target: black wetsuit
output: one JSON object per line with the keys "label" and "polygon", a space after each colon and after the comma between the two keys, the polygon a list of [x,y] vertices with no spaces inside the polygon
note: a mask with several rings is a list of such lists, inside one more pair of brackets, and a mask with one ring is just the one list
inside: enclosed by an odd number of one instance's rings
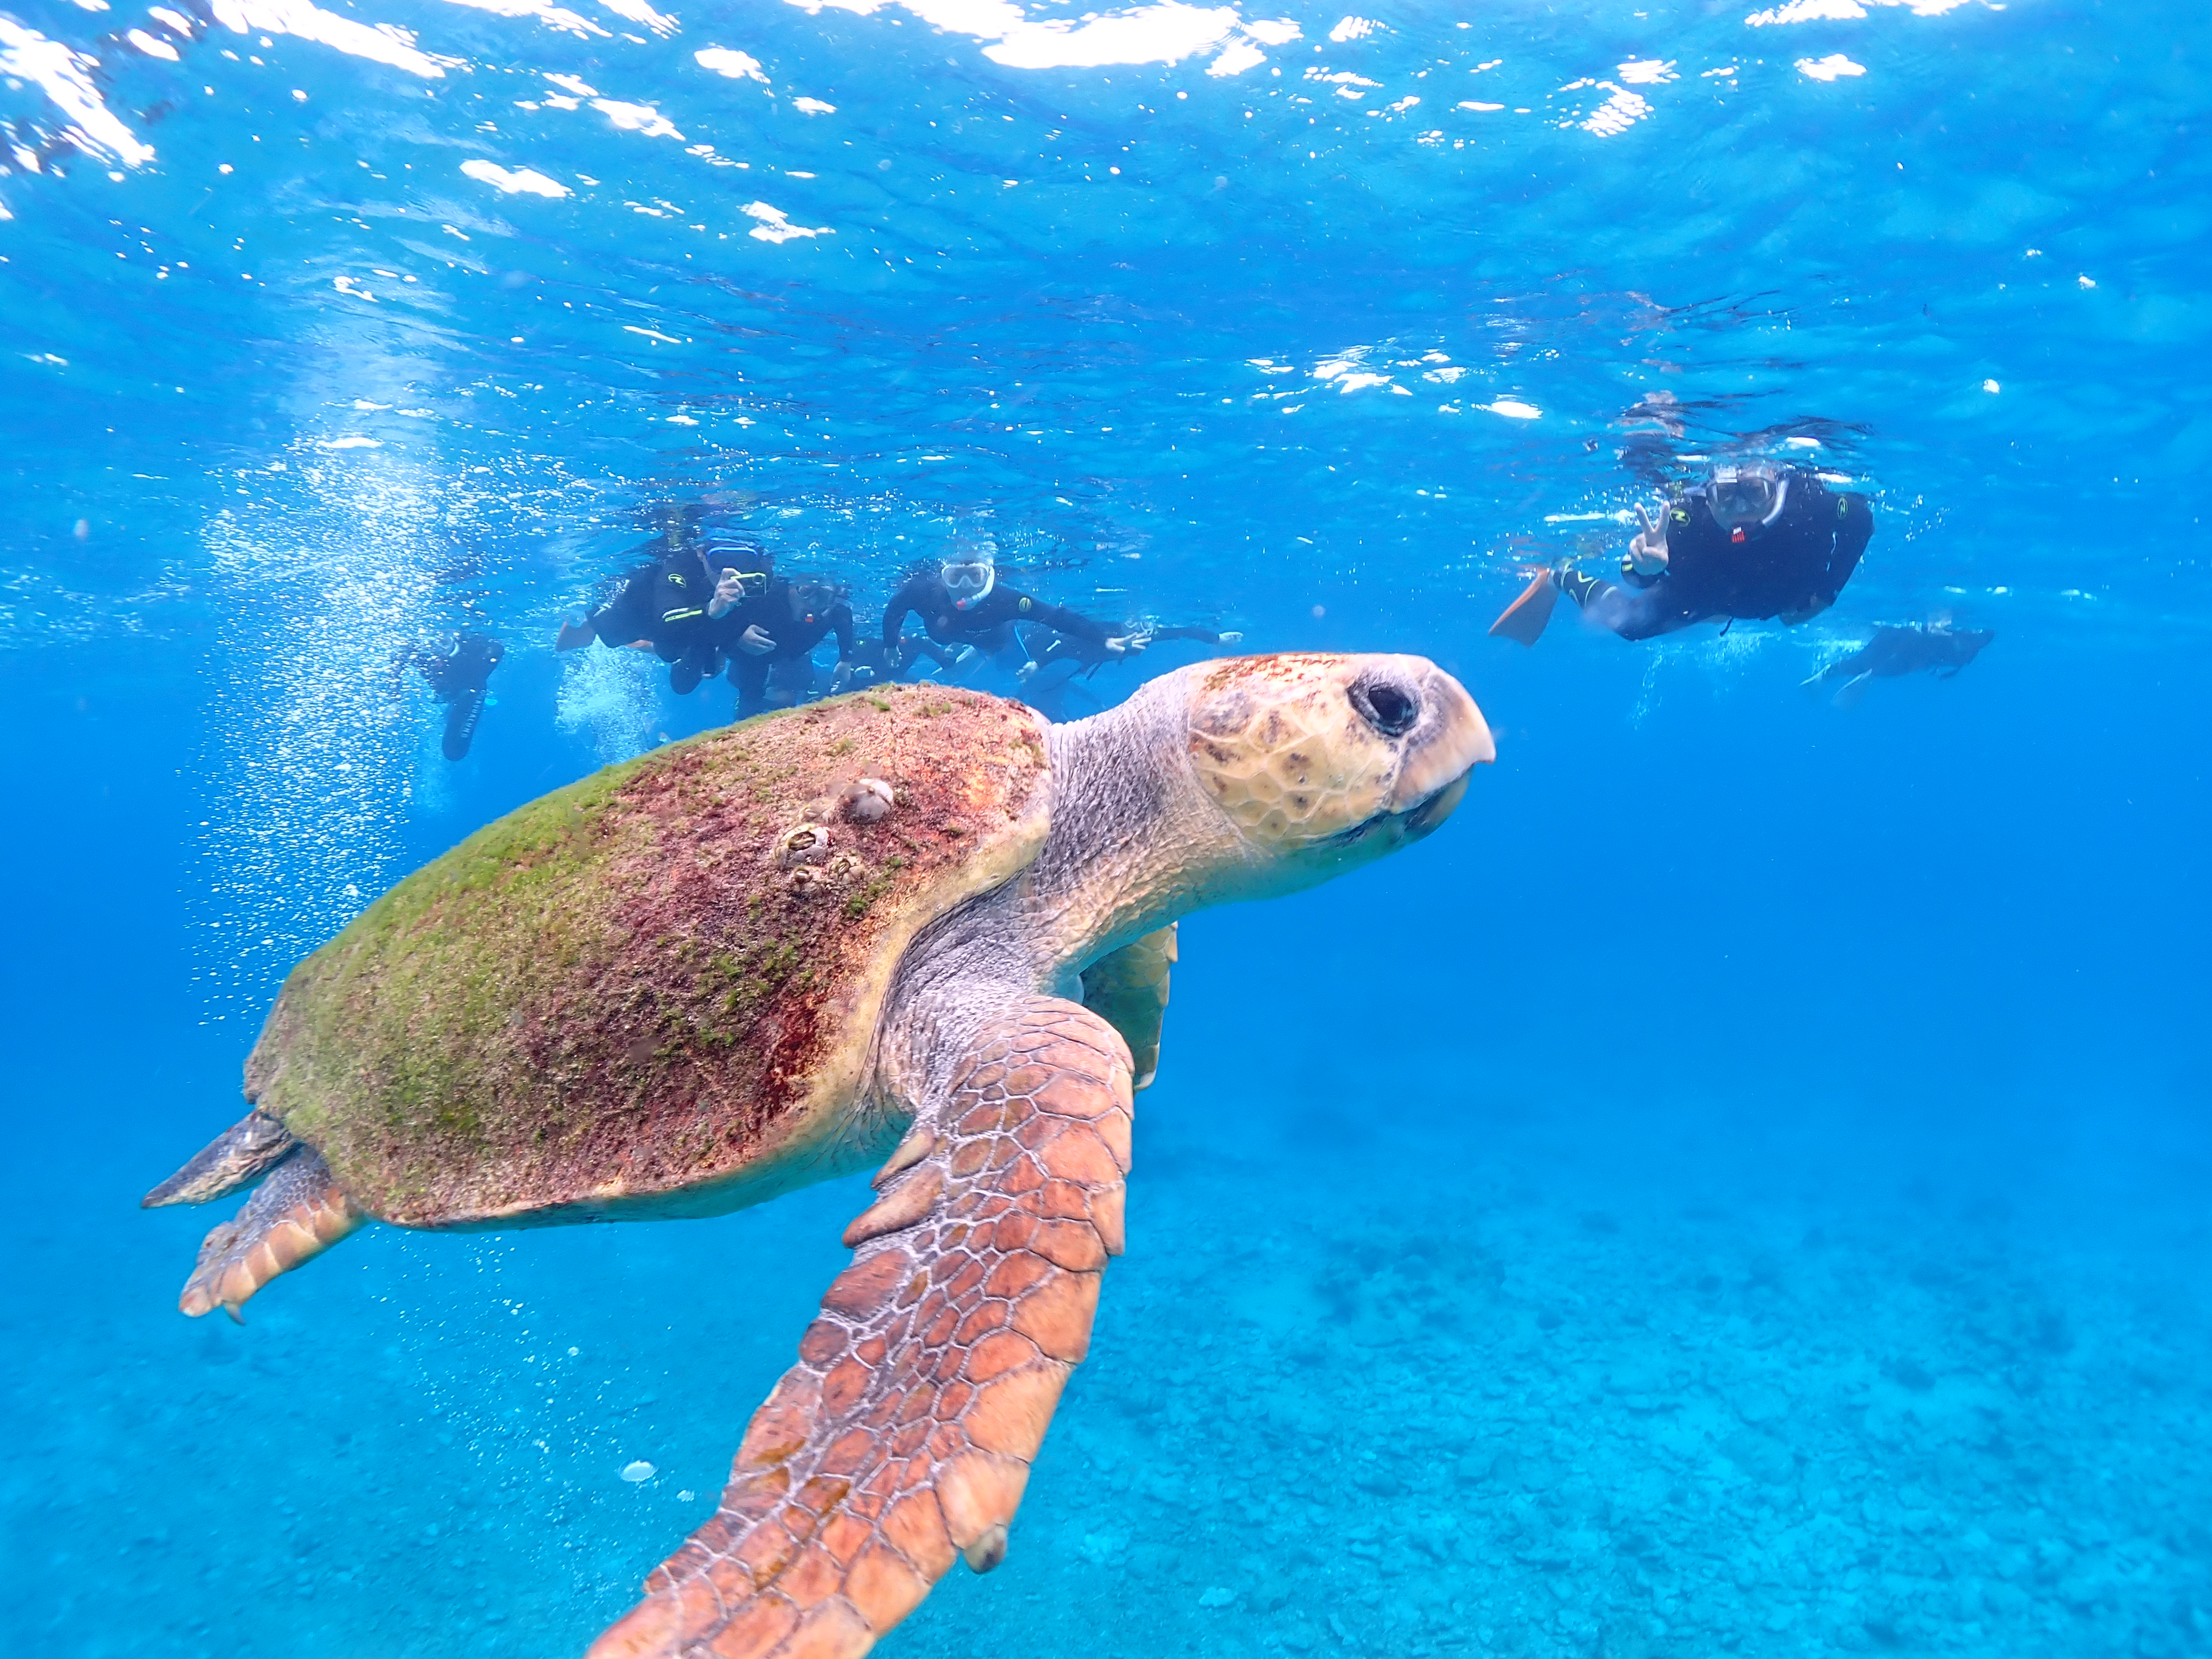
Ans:
{"label": "black wetsuit", "polygon": [[592,630],[601,644],[617,648],[651,640],[658,624],[658,614],[653,605],[655,581],[660,566],[658,560],[635,568],[626,575],[616,593],[587,617],[585,626]]}
{"label": "black wetsuit", "polygon": [[902,642],[908,660],[901,661],[877,638],[871,636],[857,638],[851,659],[855,686],[913,679],[922,659],[935,662],[940,669],[950,670],[957,665],[955,651],[922,635],[907,637]]}
{"label": "black wetsuit", "polygon": [[465,757],[487,698],[489,677],[504,656],[504,647],[496,640],[483,635],[462,634],[453,650],[419,653],[415,662],[439,702],[447,708],[441,749],[446,758],[455,763]]}
{"label": "black wetsuit", "polygon": [[1051,605],[1000,582],[963,609],[956,603],[940,574],[932,569],[912,575],[891,597],[885,611],[881,632],[887,655],[896,652],[903,622],[908,614],[919,615],[930,638],[940,643],[973,645],[1002,659],[1023,651],[1014,629],[1017,623],[1038,625],[1101,648],[1110,634],[1104,624],[1060,606]]}
{"label": "black wetsuit", "polygon": [[1800,618],[1827,608],[1850,579],[1871,535],[1874,522],[1864,495],[1832,494],[1809,469],[1790,467],[1783,512],[1772,525],[1746,526],[1740,539],[1715,520],[1704,494],[1679,494],[1667,507],[1667,568],[1657,577],[1621,586],[1570,571],[1562,579],[1562,587],[1596,621],[1626,639],[1640,641],[1712,618]]}
{"label": "black wetsuit", "polygon": [[[1033,654],[1041,669],[1063,661],[1082,665],[1082,672],[1092,672],[1107,662],[1126,659],[1106,651],[1102,643],[1059,634]],[[1223,641],[1219,631],[1196,626],[1168,626],[1146,629],[1138,624],[1130,624],[1127,632],[1143,637],[1148,644],[1176,641],[1193,641],[1218,646]]]}
{"label": "black wetsuit", "polygon": [[[823,640],[835,632],[841,661],[851,662],[855,647],[855,625],[850,606],[842,599],[811,615],[794,614],[790,598],[793,583],[781,578],[770,580],[764,593],[745,599],[715,623],[715,639],[729,659],[728,677],[738,690],[737,713],[742,719],[768,708],[767,692],[772,678],[797,690],[797,665],[804,665],[806,690],[812,685],[811,656]],[[771,650],[759,653],[750,653],[738,641],[750,626],[757,626],[775,641]]]}
{"label": "black wetsuit", "polygon": [[707,615],[723,567],[710,564],[706,550],[695,541],[688,542],[630,571],[616,596],[592,614],[586,623],[602,643],[615,647],[645,641],[660,659],[671,665],[671,687],[682,696],[695,689],[701,680],[720,672],[720,621]]}

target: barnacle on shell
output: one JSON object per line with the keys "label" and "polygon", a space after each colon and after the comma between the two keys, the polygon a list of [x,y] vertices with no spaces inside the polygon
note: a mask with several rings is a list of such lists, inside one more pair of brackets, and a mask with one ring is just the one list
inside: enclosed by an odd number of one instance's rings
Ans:
{"label": "barnacle on shell", "polygon": [[845,792],[845,809],[848,817],[859,823],[874,823],[887,816],[892,809],[895,799],[891,785],[874,777],[862,777]]}
{"label": "barnacle on shell", "polygon": [[820,824],[803,823],[786,831],[778,838],[776,860],[779,869],[790,870],[800,866],[818,865],[830,857],[830,838],[828,828]]}

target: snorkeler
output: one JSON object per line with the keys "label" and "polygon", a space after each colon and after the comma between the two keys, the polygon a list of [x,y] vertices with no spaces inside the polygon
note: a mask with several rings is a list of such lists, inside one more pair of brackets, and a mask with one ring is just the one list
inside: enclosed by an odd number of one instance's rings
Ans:
{"label": "snorkeler", "polygon": [[663,609],[655,605],[665,566],[671,568],[680,584],[688,579],[688,564],[696,555],[695,531],[698,514],[696,507],[660,508],[663,528],[653,538],[633,551],[646,560],[628,572],[612,597],[591,612],[584,621],[564,623],[556,638],[556,651],[566,652],[589,645],[594,639],[611,648],[651,649]]}
{"label": "snorkeler", "polygon": [[856,638],[851,659],[851,684],[857,687],[917,678],[921,662],[933,662],[940,671],[950,671],[960,662],[963,653],[921,635],[905,637],[900,643],[905,653],[902,661],[898,647],[886,647],[882,641],[872,635]]}
{"label": "snorkeler", "polygon": [[881,636],[886,655],[894,662],[907,662],[901,629],[908,614],[919,615],[931,640],[959,648],[958,663],[976,649],[985,651],[1026,681],[1038,668],[1015,626],[1016,623],[1041,625],[1103,653],[1103,659],[1119,659],[1143,649],[1144,641],[1137,635],[1111,635],[1104,624],[1060,606],[1054,605],[996,581],[994,544],[986,541],[959,543],[938,569],[916,572],[891,596],[883,619]]}
{"label": "snorkeler", "polygon": [[488,679],[504,656],[504,646],[488,635],[463,633],[450,648],[418,652],[414,661],[438,701],[447,708],[441,748],[447,760],[458,763],[468,755],[474,732],[488,699]]}
{"label": "snorkeler", "polygon": [[702,535],[702,507],[689,502],[679,508],[662,510],[660,536],[639,551],[651,553],[651,561],[631,569],[614,597],[581,622],[564,623],[556,640],[556,651],[576,649],[596,641],[609,647],[648,649],[671,665],[670,688],[683,696],[722,670],[724,659],[717,623],[750,593],[763,592],[770,576],[769,562],[757,541],[740,534]]}
{"label": "snorkeler", "polygon": [[[1040,670],[1064,662],[1079,665],[1077,674],[1089,674],[1110,661],[1127,660],[1127,653],[1109,653],[1103,645],[1082,637],[1055,632],[1042,651],[1035,650],[1033,639],[1030,642],[1032,658]],[[1242,631],[1218,630],[1197,626],[1155,626],[1139,623],[1127,623],[1122,637],[1142,647],[1163,642],[1193,641],[1211,646],[1236,647],[1243,641]]]}
{"label": "snorkeler", "polygon": [[1994,629],[1957,629],[1948,620],[1926,623],[1876,624],[1873,638],[1850,655],[1832,663],[1803,683],[1808,687],[1836,684],[1833,701],[1841,708],[1854,707],[1871,678],[1899,678],[1924,670],[1944,680],[1956,677],[1995,637]]}
{"label": "snorkeler", "polygon": [[1567,562],[1534,574],[1525,589],[1488,631],[1532,646],[1543,631],[1559,592],[1565,591],[1593,621],[1629,641],[1644,640],[1709,619],[1780,619],[1794,625],[1829,607],[1851,575],[1873,531],[1871,511],[1863,495],[1832,494],[1813,470],[1756,459],[1717,465],[1699,487],[1674,494],[1656,522],[1638,506],[1643,526],[1620,563],[1625,586],[1583,574]]}
{"label": "snorkeler", "polygon": [[830,695],[844,690],[853,678],[855,637],[854,620],[842,586],[823,577],[806,575],[795,578],[769,578],[762,590],[747,595],[720,617],[716,641],[730,655],[728,678],[738,690],[737,714],[742,719],[769,708],[771,687],[793,702],[811,693],[813,682],[812,654],[824,637],[835,632],[839,656],[830,685]]}

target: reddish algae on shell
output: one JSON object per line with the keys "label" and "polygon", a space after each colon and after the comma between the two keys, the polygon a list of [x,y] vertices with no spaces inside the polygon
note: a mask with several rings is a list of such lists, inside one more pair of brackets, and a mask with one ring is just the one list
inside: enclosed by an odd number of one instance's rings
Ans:
{"label": "reddish algae on shell", "polygon": [[[753,720],[666,747],[556,792],[490,825],[392,888],[289,977],[246,1067],[246,1096],[321,1152],[355,1202],[384,1218],[424,1226],[514,1218],[580,1219],[645,1200],[710,1212],[820,1175],[864,1076],[872,1030],[897,958],[919,927],[959,900],[1001,882],[1032,858],[1045,830],[1044,755],[1038,720],[1020,705],[956,689],[890,687]],[[896,804],[875,823],[836,810],[840,791],[864,775],[891,783]],[[828,854],[779,860],[786,835],[811,818],[829,830]]]}

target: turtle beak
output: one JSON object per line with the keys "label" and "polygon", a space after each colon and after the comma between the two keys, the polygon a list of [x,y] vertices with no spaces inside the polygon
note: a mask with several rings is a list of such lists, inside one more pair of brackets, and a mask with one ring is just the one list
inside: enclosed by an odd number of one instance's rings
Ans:
{"label": "turtle beak", "polygon": [[1408,842],[1425,838],[1448,818],[1466,794],[1471,773],[1470,768],[1404,816],[1404,839]]}
{"label": "turtle beak", "polygon": [[1463,798],[1473,767],[1495,760],[1495,743],[1489,727],[1475,702],[1453,677],[1431,665],[1422,678],[1422,714],[1414,730],[1407,735],[1405,757],[1391,793],[1389,810],[1402,817],[1407,839],[1420,839],[1443,823]]}

